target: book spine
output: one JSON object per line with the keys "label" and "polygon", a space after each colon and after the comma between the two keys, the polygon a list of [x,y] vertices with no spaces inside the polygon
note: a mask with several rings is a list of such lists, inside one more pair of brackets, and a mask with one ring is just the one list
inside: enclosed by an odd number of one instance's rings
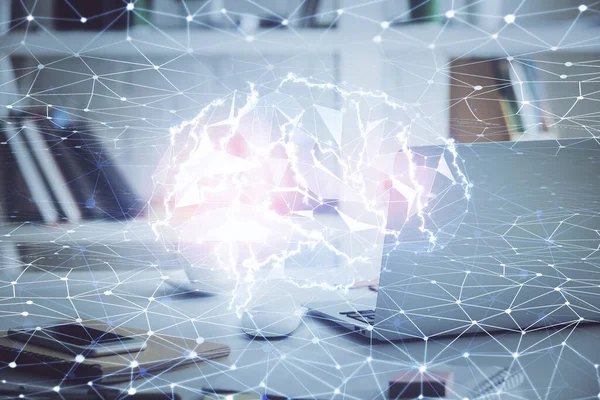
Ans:
{"label": "book spine", "polygon": [[508,126],[511,140],[516,139],[524,130],[524,128],[521,116],[518,111],[517,97],[515,93],[509,70],[510,66],[507,60],[498,60],[492,63],[496,82],[501,99],[501,106],[506,119],[511,123]]}
{"label": "book spine", "polygon": [[59,218],[58,212],[53,206],[47,195],[47,191],[40,173],[37,169],[34,161],[21,136],[22,132],[14,128],[14,125],[9,125],[8,130],[9,134],[7,140],[11,147],[20,173],[22,174],[33,199],[46,223],[51,223],[56,222]]}
{"label": "book spine", "polygon": [[76,204],[75,200],[68,189],[64,178],[58,167],[54,158],[48,150],[43,147],[44,140],[37,128],[33,124],[33,122],[26,122],[24,132],[31,147],[34,155],[41,167],[41,170],[55,195],[60,208],[64,211],[65,215],[70,222],[78,222],[81,218],[81,214]]}

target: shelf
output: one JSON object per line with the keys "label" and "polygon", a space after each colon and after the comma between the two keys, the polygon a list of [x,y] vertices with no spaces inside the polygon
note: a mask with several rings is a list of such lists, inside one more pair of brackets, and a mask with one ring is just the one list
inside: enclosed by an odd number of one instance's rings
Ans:
{"label": "shelf", "polygon": [[444,27],[437,25],[406,25],[392,28],[381,36],[381,47],[387,51],[429,51],[430,53],[445,54],[452,57],[505,57],[509,55],[514,57],[547,52],[576,53],[583,53],[600,52],[600,25],[586,21],[575,24],[568,22],[557,21],[540,25],[528,25],[522,26],[514,24],[504,25],[496,30],[492,27],[486,29],[467,25],[451,25]]}
{"label": "shelf", "polygon": [[297,31],[277,29],[260,31],[248,37],[237,31],[218,30],[183,30],[159,31],[146,28],[136,28],[128,33],[124,31],[107,31],[102,33],[81,31],[73,32],[56,31],[52,32],[16,32],[0,37],[0,51],[17,56],[68,56],[118,57],[139,55],[152,56],[170,55],[174,56],[190,53],[202,56],[211,56],[272,53],[292,55],[301,52],[329,53],[332,45],[331,36],[339,38],[336,31],[312,30],[303,30]]}
{"label": "shelf", "polygon": [[359,54],[361,50],[377,47],[386,52],[424,52],[459,57],[522,55],[543,52],[551,52],[554,45],[559,52],[600,52],[600,25],[581,22],[573,26],[569,23],[557,22],[550,24],[530,26],[506,25],[498,29],[484,29],[462,24],[418,24],[393,26],[385,30],[371,25],[355,29],[346,28],[329,30],[313,29],[294,30],[290,29],[276,29],[262,30],[249,37],[237,31],[221,30],[172,30],[162,31],[150,28],[134,28],[128,33],[124,31],[107,31],[102,33],[81,31],[68,32],[58,31],[12,32],[0,37],[0,51],[17,56],[44,56],[67,57],[75,55],[94,57],[129,57],[138,54],[146,56],[178,56],[190,52],[197,56],[209,56],[282,54],[293,55],[310,53],[325,54],[341,51]]}

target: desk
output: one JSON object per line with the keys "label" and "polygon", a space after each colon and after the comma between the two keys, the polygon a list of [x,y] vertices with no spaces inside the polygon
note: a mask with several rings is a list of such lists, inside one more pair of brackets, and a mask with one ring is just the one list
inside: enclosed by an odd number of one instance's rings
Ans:
{"label": "desk", "polygon": [[[141,377],[133,384],[139,391],[157,386],[167,388],[172,382],[184,399],[198,399],[200,388],[222,380],[224,372],[243,381],[235,383],[245,386],[257,386],[266,379],[278,376],[274,371],[287,371],[287,387],[298,386],[292,376],[306,385],[308,390],[319,390],[324,398],[375,398],[385,387],[377,388],[397,371],[415,368],[424,363],[430,368],[440,368],[439,363],[447,363],[478,375],[478,370],[487,366],[506,366],[516,362],[515,368],[526,370],[528,380],[520,393],[501,398],[522,399],[563,399],[596,397],[599,391],[596,363],[600,363],[600,326],[582,326],[576,329],[532,332],[525,335],[499,333],[494,336],[466,336],[456,340],[452,339],[388,343],[373,343],[335,326],[307,317],[296,333],[288,339],[269,342],[249,339],[240,332],[238,318],[233,310],[229,310],[229,296],[200,297],[188,294],[177,294],[154,268],[119,271],[118,278],[109,270],[74,270],[65,282],[51,272],[29,272],[21,277],[12,298],[13,285],[3,284],[1,294],[3,301],[0,329],[18,325],[46,323],[53,319],[76,318],[97,318],[157,332],[203,338],[228,344],[232,349],[231,355],[227,358],[150,377]],[[323,294],[319,289],[301,290],[288,285],[271,282],[268,287],[261,287],[254,302],[285,301],[297,304]],[[373,294],[364,289],[350,291],[349,296],[363,300]],[[516,360],[512,355],[516,352],[520,354]]]}

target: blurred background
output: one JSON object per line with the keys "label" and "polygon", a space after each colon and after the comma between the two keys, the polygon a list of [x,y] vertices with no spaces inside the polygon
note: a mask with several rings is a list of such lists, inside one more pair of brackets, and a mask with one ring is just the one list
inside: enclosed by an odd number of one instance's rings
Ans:
{"label": "blurred background", "polygon": [[[6,122],[25,119],[37,127],[24,143],[13,143],[10,153],[19,154],[21,147],[33,149],[37,141],[52,151],[52,159],[36,163],[55,164],[67,180],[68,193],[38,194],[38,202],[53,203],[57,214],[22,203],[36,203],[31,178],[5,177],[4,217],[16,221],[52,221],[82,218],[135,219],[153,195],[152,177],[169,142],[169,128],[194,117],[210,101],[237,92],[246,93],[251,81],[260,91],[273,90],[289,72],[318,82],[338,84],[349,90],[382,91],[417,110],[411,121],[412,145],[433,143],[437,136],[468,142],[499,140],[534,140],[597,135],[600,18],[598,5],[569,0],[286,0],[108,0],[100,2],[81,0],[0,0],[0,117]],[[332,92],[318,103],[336,110],[341,106],[340,99]],[[29,165],[27,157],[19,156],[14,159],[6,156],[4,167]],[[24,128],[18,123],[2,128],[10,139]],[[52,174],[42,174],[37,184],[52,187]],[[71,198],[77,207],[63,206]]]}

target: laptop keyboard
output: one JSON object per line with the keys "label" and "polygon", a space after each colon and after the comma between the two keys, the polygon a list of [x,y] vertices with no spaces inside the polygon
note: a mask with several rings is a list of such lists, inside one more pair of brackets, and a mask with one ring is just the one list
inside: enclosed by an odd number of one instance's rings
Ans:
{"label": "laptop keyboard", "polygon": [[375,320],[375,311],[373,310],[364,310],[360,311],[356,311],[340,312],[340,314],[358,321],[363,323],[367,323],[368,324],[373,325]]}

